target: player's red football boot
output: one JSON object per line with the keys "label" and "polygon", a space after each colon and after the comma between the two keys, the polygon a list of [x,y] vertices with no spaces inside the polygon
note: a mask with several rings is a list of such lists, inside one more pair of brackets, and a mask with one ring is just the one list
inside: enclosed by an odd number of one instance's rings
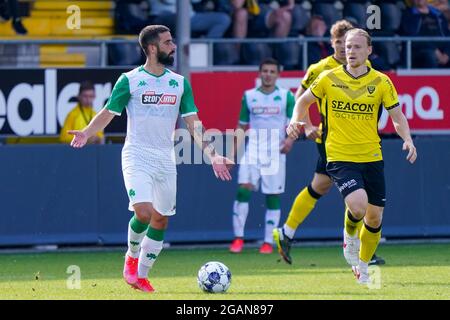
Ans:
{"label": "player's red football boot", "polygon": [[134,285],[135,288],[144,292],[151,293],[155,291],[155,290],[152,286],[147,278],[138,278],[137,282]]}
{"label": "player's red football boot", "polygon": [[239,253],[243,250],[244,242],[242,238],[237,238],[235,239],[234,239],[230,246],[229,251],[233,253]]}
{"label": "player's red football boot", "polygon": [[273,247],[270,243],[264,242],[260,248],[259,251],[262,254],[271,254],[273,251]]}
{"label": "player's red football boot", "polygon": [[138,280],[138,258],[133,258],[127,255],[126,254],[124,268],[123,272],[123,276],[126,282],[130,285],[134,286],[135,284]]}

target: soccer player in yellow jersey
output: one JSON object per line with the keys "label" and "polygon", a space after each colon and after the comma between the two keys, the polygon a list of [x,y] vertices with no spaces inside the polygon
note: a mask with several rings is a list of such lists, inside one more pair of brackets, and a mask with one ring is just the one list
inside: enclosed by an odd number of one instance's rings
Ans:
{"label": "soccer player in yellow jersey", "polygon": [[[291,243],[297,229],[311,212],[314,208],[318,200],[324,195],[328,193],[332,186],[332,182],[331,178],[326,171],[326,163],[325,146],[322,140],[322,123],[325,117],[319,106],[319,112],[321,116],[321,123],[318,127],[311,124],[308,113],[304,121],[306,122],[305,129],[306,138],[316,141],[319,155],[314,175],[310,184],[302,190],[295,199],[287,219],[282,228],[273,229],[274,240],[281,256],[287,263],[292,264],[292,259],[290,253]],[[323,59],[309,67],[301,84],[296,93],[296,101],[308,89],[313,82],[323,71],[332,69],[346,63],[345,50],[345,33],[349,30],[354,28],[352,24],[345,20],[338,20],[331,28],[331,44],[334,50],[333,54]],[[370,262],[377,265],[385,262],[374,254]],[[370,67],[370,63],[367,59],[366,64]]]}
{"label": "soccer player in yellow jersey", "polygon": [[[397,132],[404,142],[402,150],[408,150],[407,160],[412,164],[417,159],[417,152],[411,137],[408,123],[399,106],[397,93],[389,77],[367,66],[365,62],[372,50],[371,39],[367,32],[361,29],[352,29],[346,33],[345,46],[347,64],[321,73],[296,103],[293,116],[287,130],[288,135],[295,139],[299,137],[302,124],[299,122],[306,116],[309,106],[317,99],[325,114],[324,125],[325,146],[327,159],[327,171],[342,195],[349,210],[345,218],[344,239],[344,255],[361,284],[368,284],[370,280],[368,272],[368,263],[376,250],[381,234],[382,215],[386,200],[385,193],[384,166],[377,126],[382,106],[388,111]],[[358,238],[358,223],[363,224]]]}

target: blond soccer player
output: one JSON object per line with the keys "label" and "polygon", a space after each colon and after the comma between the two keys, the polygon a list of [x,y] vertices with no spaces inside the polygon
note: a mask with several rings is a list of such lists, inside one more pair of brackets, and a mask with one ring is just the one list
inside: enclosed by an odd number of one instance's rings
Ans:
{"label": "blond soccer player", "polygon": [[[345,46],[347,64],[321,73],[296,103],[293,116],[287,130],[288,135],[295,139],[299,137],[301,129],[300,121],[306,116],[310,105],[317,99],[321,100],[325,112],[326,138],[325,147],[327,159],[327,171],[342,195],[349,210],[348,216],[345,220],[343,253],[347,262],[351,265],[359,283],[369,284],[368,264],[380,241],[383,210],[386,202],[383,158],[378,131],[378,115],[382,106],[387,110],[393,122],[396,131],[403,140],[403,149],[408,151],[406,159],[413,164],[417,157],[417,152],[410,134],[408,123],[399,106],[397,92],[389,77],[367,66],[366,61],[372,50],[371,39],[367,32],[361,29],[352,29],[346,33]],[[362,219],[363,223],[359,238],[357,225]]]}

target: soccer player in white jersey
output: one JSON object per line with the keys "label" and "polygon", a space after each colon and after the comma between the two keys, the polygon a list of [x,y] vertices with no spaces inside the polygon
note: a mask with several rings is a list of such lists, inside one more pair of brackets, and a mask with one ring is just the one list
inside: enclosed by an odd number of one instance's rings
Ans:
{"label": "soccer player in white jersey", "polygon": [[129,210],[135,213],[129,222],[128,237],[128,250],[126,254],[123,274],[127,283],[136,288],[145,292],[153,292],[154,290],[147,277],[150,270],[163,247],[164,234],[168,223],[168,217],[175,214],[176,202],[176,165],[174,157],[174,147],[173,134],[179,112],[187,125],[188,130],[210,159],[215,175],[222,180],[232,180],[228,168],[233,162],[217,154],[210,143],[204,143],[202,138],[204,130],[198,117],[191,87],[186,78],[165,68],[165,65],[173,65],[176,46],[173,41],[169,28],[161,25],[151,25],[144,28],[139,35],[139,42],[147,58],[145,64],[121,75],[113,88],[111,96],[106,105],[97,115],[87,127],[80,131],[70,131],[74,136],[71,145],[75,148],[82,148],[89,138],[99,131],[104,129],[116,115],[120,115],[125,107],[128,115],[127,136],[122,152],[122,167],[124,180],[129,199]]}
{"label": "soccer player in white jersey", "polygon": [[294,95],[288,90],[275,86],[280,73],[280,64],[274,59],[270,58],[261,62],[259,69],[259,76],[261,80],[261,86],[245,91],[242,100],[238,129],[245,130],[249,128],[249,140],[240,164],[238,176],[239,187],[233,210],[233,226],[235,238],[229,248],[231,252],[238,253],[242,251],[244,244],[244,229],[249,209],[249,202],[252,191],[257,191],[261,181],[261,191],[266,197],[265,230],[264,242],[258,251],[263,254],[270,254],[273,250],[273,243],[272,230],[277,227],[280,219],[280,200],[279,195],[284,192],[285,187],[286,161],[286,155],[292,147],[294,140],[286,136],[284,130],[291,116],[295,102]]}

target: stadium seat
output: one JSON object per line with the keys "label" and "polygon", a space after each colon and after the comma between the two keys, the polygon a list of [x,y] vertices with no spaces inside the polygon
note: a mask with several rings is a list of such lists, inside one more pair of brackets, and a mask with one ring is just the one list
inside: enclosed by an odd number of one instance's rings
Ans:
{"label": "stadium seat", "polygon": [[244,64],[251,65],[259,65],[262,60],[269,57],[272,57],[272,51],[268,43],[244,43],[241,48],[242,59]]}
{"label": "stadium seat", "polygon": [[356,21],[359,27],[363,27],[365,28],[367,16],[366,12],[367,10],[367,4],[363,3],[355,3],[351,2],[353,3],[347,3],[345,4],[343,12],[344,18],[351,17],[353,17]]}
{"label": "stadium seat", "polygon": [[401,9],[395,4],[393,3],[382,3],[380,4],[381,14],[381,24],[383,28],[384,31],[387,32],[396,33],[398,30],[400,26],[401,21],[402,13]]}
{"label": "stadium seat", "polygon": [[301,56],[301,49],[299,43],[289,42],[284,43],[273,44],[274,51],[274,55],[277,60],[281,62],[285,70],[293,70],[299,68],[299,59]]}
{"label": "stadium seat", "polygon": [[313,5],[312,10],[312,14],[318,15],[322,16],[327,24],[328,28],[329,27],[337,21],[343,18],[342,10],[339,10],[334,3],[329,3],[315,2]]}
{"label": "stadium seat", "polygon": [[374,51],[383,58],[386,63],[392,68],[396,68],[398,63],[400,62],[400,48],[398,43],[394,41],[385,41],[381,42],[374,42]]}
{"label": "stadium seat", "polygon": [[218,43],[214,45],[214,65],[231,65],[238,64],[240,60],[240,54],[238,49],[237,51],[237,44],[231,43]]}
{"label": "stadium seat", "polygon": [[123,66],[127,66],[136,65],[141,63],[142,53],[140,46],[136,44],[124,43],[118,44],[111,44],[108,46],[109,62],[112,65]]}
{"label": "stadium seat", "polygon": [[296,36],[301,32],[306,29],[306,28],[308,24],[311,14],[310,10],[305,10],[304,6],[296,4],[294,8],[292,13],[293,19],[291,29],[291,35]]}

